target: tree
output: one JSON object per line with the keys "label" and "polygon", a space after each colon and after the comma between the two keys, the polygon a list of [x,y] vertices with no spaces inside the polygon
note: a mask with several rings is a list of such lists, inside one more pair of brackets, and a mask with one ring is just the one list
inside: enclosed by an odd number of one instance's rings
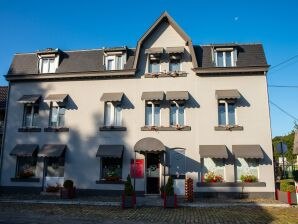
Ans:
{"label": "tree", "polygon": [[288,150],[285,155],[286,158],[288,162],[293,163],[296,161],[296,157],[297,156],[293,155],[293,150],[295,131],[297,131],[298,129],[298,125],[295,121],[294,123],[294,127],[292,131],[286,135],[282,136],[277,136],[272,139],[272,141],[274,148],[274,156],[277,161],[278,159],[281,155],[275,150],[277,145],[279,142],[283,142],[287,144]]}

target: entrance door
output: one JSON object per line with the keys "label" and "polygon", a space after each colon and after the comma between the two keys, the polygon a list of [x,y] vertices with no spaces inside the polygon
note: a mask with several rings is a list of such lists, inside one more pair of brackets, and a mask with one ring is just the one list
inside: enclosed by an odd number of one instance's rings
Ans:
{"label": "entrance door", "polygon": [[146,186],[147,194],[159,194],[160,180],[160,154],[151,153],[147,153],[146,158]]}

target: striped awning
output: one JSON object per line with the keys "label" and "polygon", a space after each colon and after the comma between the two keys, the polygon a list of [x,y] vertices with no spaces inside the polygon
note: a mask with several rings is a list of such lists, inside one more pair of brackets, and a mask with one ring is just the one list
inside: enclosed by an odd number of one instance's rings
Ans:
{"label": "striped awning", "polygon": [[184,53],[184,47],[183,46],[181,47],[168,47],[166,48],[166,52],[170,54],[180,54]]}
{"label": "striped awning", "polygon": [[64,156],[65,152],[67,146],[62,144],[45,144],[47,145],[43,145],[43,147],[39,150],[38,155],[38,157],[60,157]]}
{"label": "striped awning", "polygon": [[96,157],[109,158],[121,158],[123,153],[124,147],[124,145],[100,145],[96,154]]}
{"label": "striped awning", "polygon": [[163,47],[157,47],[153,48],[150,48],[145,50],[145,53],[148,54],[162,54],[164,50]]}
{"label": "striped awning", "polygon": [[134,151],[139,152],[164,152],[166,149],[163,143],[159,140],[155,138],[149,137],[148,137],[140,140],[136,143],[134,147]]}
{"label": "striped awning", "polygon": [[200,145],[199,148],[199,153],[201,158],[214,158],[227,159],[228,157],[228,153],[226,145]]}
{"label": "striped awning", "polygon": [[104,102],[108,101],[113,102],[120,102],[122,100],[124,93],[122,92],[117,92],[115,93],[103,93],[102,97],[101,97],[100,101],[104,101]]}
{"label": "striped awning", "polygon": [[23,103],[36,103],[40,100],[41,96],[39,95],[24,95],[16,102]]}
{"label": "striped awning", "polygon": [[189,95],[188,91],[169,91],[167,92],[166,93],[166,100],[187,100],[189,99]]}
{"label": "striped awning", "polygon": [[68,94],[50,94],[52,95],[48,95],[44,100],[44,102],[62,102],[66,101],[66,100],[68,96]]}
{"label": "striped awning", "polygon": [[36,144],[17,144],[10,153],[10,155],[22,157],[29,157],[33,156],[33,155],[36,151],[38,149],[38,145]]}
{"label": "striped awning", "polygon": [[263,159],[264,157],[264,155],[260,145],[233,145],[232,148],[233,153],[236,158],[257,159]]}
{"label": "striped awning", "polygon": [[219,99],[239,99],[241,96],[238,90],[236,89],[233,89],[229,90],[216,90],[216,98]]}
{"label": "striped awning", "polygon": [[141,98],[141,100],[163,100],[164,98],[164,92],[160,91],[156,92],[143,92]]}

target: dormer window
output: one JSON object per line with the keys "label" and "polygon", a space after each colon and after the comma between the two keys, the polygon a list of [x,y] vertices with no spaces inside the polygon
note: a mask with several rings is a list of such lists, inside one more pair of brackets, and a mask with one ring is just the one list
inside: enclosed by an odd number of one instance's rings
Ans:
{"label": "dormer window", "polygon": [[159,73],[160,71],[160,59],[156,58],[149,58],[149,65],[148,69],[149,73]]}
{"label": "dormer window", "polygon": [[47,48],[46,50],[37,52],[37,55],[39,59],[39,73],[55,73],[57,68],[58,68],[59,62],[59,56],[60,50],[58,49]]}
{"label": "dormer window", "polygon": [[180,59],[170,59],[169,66],[169,71],[172,72],[177,72],[181,71],[181,68]]}
{"label": "dormer window", "polygon": [[159,73],[161,70],[160,63],[161,65],[161,57],[164,51],[162,47],[157,47],[155,48],[150,48],[145,50],[145,52],[148,56],[148,73]]}
{"label": "dormer window", "polygon": [[123,68],[122,56],[116,55],[118,56],[107,56],[106,59],[106,70],[122,70]]}
{"label": "dormer window", "polygon": [[41,73],[54,73],[56,69],[55,62],[55,58],[42,58],[41,61]]}
{"label": "dormer window", "polygon": [[105,69],[109,71],[116,70],[120,70],[124,69],[124,65],[126,62],[126,58],[127,52],[126,54],[127,48],[125,47],[118,47],[114,48],[110,48],[104,49],[104,59]]}
{"label": "dormer window", "polygon": [[177,72],[181,71],[181,60],[183,56],[184,52],[184,47],[167,47],[166,51],[169,55],[169,71],[172,72]]}
{"label": "dormer window", "polygon": [[215,51],[215,61],[216,67],[231,67],[236,66],[236,54],[235,49],[231,48],[216,48]]}

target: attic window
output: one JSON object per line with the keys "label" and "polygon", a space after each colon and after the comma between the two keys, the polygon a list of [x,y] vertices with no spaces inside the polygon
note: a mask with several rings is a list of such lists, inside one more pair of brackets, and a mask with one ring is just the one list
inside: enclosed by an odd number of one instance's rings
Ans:
{"label": "attic window", "polygon": [[232,48],[215,48],[214,53],[214,58],[216,67],[232,67],[236,66],[236,58],[237,52],[236,54],[236,49]]}
{"label": "attic window", "polygon": [[48,58],[42,58],[40,61],[41,64],[40,69],[41,73],[54,73],[56,69],[55,62],[55,58],[50,58],[50,57]]}
{"label": "attic window", "polygon": [[58,68],[59,62],[59,54],[60,50],[58,49],[47,48],[46,50],[37,52],[37,55],[39,59],[39,63],[38,67],[39,69],[39,73],[55,73],[57,68]]}
{"label": "attic window", "polygon": [[126,63],[127,57],[127,48],[125,47],[116,47],[112,48],[108,48],[104,49],[104,61],[105,69],[109,71],[114,70],[123,70]]}

